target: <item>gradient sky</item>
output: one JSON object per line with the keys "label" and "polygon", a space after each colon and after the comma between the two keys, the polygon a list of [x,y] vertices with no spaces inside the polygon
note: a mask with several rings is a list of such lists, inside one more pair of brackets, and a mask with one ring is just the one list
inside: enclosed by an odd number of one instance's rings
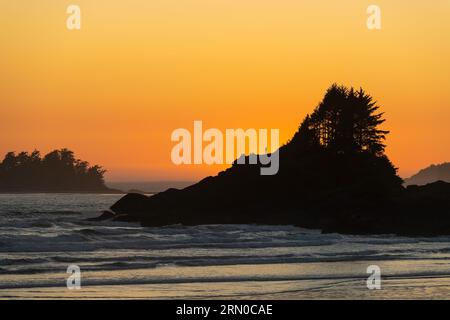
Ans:
{"label": "gradient sky", "polygon": [[[404,177],[430,164],[450,161],[450,1],[362,0],[120,0],[34,0],[20,1],[0,0],[0,156],[11,150],[16,151],[38,149],[44,152],[63,147],[73,149],[78,157],[105,166],[108,180],[197,179],[217,172],[220,167],[198,166],[174,166],[170,159],[172,130],[183,127],[191,129],[194,120],[202,120],[205,128],[280,128],[281,143],[291,137],[305,115],[317,105],[327,87],[334,82],[364,88],[378,100],[387,119],[384,128],[390,130],[387,152]],[[372,32],[366,28],[366,9],[370,3],[380,5],[382,12],[382,30]],[[66,30],[66,8],[71,4],[80,5],[82,14],[81,31]]]}

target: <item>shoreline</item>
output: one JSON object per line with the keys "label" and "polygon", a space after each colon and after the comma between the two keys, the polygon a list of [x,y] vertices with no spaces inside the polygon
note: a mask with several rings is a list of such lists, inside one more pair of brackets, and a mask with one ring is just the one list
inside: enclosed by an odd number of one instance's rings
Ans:
{"label": "shoreline", "polygon": [[[377,262],[364,260],[314,263],[288,263],[276,264],[277,273],[274,273],[274,264],[268,264],[188,267],[176,266],[136,269],[130,272],[138,278],[132,279],[127,275],[131,270],[112,270],[85,271],[80,291],[68,290],[65,285],[65,274],[18,275],[14,277],[26,279],[30,277],[45,278],[53,283],[40,284],[38,280],[35,285],[0,289],[0,300],[13,298],[24,299],[66,298],[87,299],[193,299],[197,300],[208,299],[293,299],[421,299],[429,300],[431,291],[434,298],[450,299],[447,294],[450,289],[450,275],[446,269],[438,272],[411,273],[407,270],[414,266],[423,270],[428,267],[430,259],[412,260],[381,260]],[[367,278],[366,267],[374,263],[380,265],[382,272],[381,290],[368,290],[366,283]],[[102,282],[106,271],[114,281]],[[185,275],[182,279],[175,279],[178,273]],[[0,278],[7,276],[2,274]]]}

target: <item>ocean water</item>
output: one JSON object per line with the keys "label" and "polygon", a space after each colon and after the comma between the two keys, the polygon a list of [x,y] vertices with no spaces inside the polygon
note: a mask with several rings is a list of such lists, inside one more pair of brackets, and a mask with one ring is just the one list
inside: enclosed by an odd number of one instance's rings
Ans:
{"label": "ocean water", "polygon": [[[132,223],[114,222],[90,222],[85,219],[96,216],[119,199],[120,195],[98,194],[0,194],[0,298],[52,298],[77,299],[90,298],[195,299],[210,298],[243,299],[382,299],[399,298],[446,299],[450,297],[450,237],[424,238],[409,238],[390,235],[374,236],[352,236],[336,234],[321,234],[319,230],[307,230],[291,226],[223,225],[186,226],[176,225],[159,228],[144,228]],[[367,286],[367,268],[372,264],[381,269],[381,290],[370,290]],[[79,290],[67,288],[68,265],[78,265],[81,271],[81,286]]]}

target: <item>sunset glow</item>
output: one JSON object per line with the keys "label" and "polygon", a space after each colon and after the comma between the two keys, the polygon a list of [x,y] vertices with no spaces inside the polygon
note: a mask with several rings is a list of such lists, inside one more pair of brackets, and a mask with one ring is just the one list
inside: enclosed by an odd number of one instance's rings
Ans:
{"label": "sunset glow", "polygon": [[431,4],[423,1],[376,1],[382,11],[382,30],[368,30],[366,25],[368,1],[233,0],[128,0],[78,0],[82,15],[82,30],[70,31],[66,28],[66,9],[73,1],[29,0],[25,1],[1,1],[0,10],[0,158],[7,152],[38,149],[44,152],[64,147],[74,150],[77,156],[102,165],[108,170],[107,180],[194,180],[216,173],[227,166],[188,165],[176,166],[171,161],[171,132],[178,128],[191,128],[194,120],[201,120],[207,128],[279,128],[281,144],[291,138],[304,116],[316,106],[329,86],[334,82],[365,89],[378,101],[387,120],[383,127],[391,131],[387,141],[387,153],[399,170],[400,176],[405,177],[430,164],[450,161],[450,40],[450,1],[436,0]]}

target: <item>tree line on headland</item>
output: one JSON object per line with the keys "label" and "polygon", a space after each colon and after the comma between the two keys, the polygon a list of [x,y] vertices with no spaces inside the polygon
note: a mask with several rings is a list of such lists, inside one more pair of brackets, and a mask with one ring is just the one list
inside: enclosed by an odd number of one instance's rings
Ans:
{"label": "tree line on headland", "polygon": [[75,158],[74,152],[65,148],[52,151],[42,157],[39,151],[36,150],[30,153],[26,152],[22,152],[18,153],[12,152],[7,153],[0,165],[0,191],[7,192],[98,192],[110,190],[105,186],[104,175],[106,171],[101,167],[97,165],[90,166],[88,162]]}

